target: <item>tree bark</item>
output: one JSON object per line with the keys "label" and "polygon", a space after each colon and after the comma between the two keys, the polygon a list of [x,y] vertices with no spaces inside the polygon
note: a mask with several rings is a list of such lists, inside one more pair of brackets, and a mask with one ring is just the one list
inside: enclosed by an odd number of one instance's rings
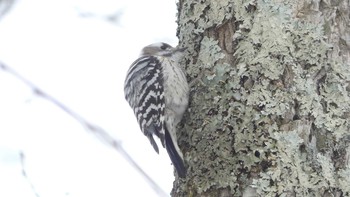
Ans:
{"label": "tree bark", "polygon": [[190,106],[180,129],[179,142],[183,151],[188,170],[186,179],[176,178],[171,196],[211,196],[215,197],[240,196],[350,196],[350,93],[350,6],[348,0],[285,0],[256,0],[244,1],[222,0],[218,1],[202,0],[180,0],[178,4],[178,35],[181,45],[189,47],[186,57],[186,69],[189,81],[200,81],[191,86]]}

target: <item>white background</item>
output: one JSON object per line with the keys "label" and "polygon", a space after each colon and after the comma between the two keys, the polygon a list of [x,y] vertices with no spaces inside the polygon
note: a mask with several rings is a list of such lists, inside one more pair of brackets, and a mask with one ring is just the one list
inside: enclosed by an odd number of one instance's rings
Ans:
{"label": "white background", "polygon": [[[18,0],[11,11],[0,21],[0,60],[81,115],[89,121],[102,127],[122,143],[123,147],[130,153],[141,166],[168,194],[171,190],[173,179],[173,168],[165,150],[160,149],[160,155],[156,154],[148,140],[140,131],[132,111],[124,98],[123,85],[126,72],[130,64],[136,59],[141,48],[150,43],[163,41],[175,46],[177,42],[176,35],[176,4],[174,0],[58,0]],[[64,196],[77,197],[156,196],[156,194],[145,180],[121,157],[117,151],[105,145],[79,123],[53,104],[37,96],[22,82],[0,69],[0,197],[34,197],[35,193],[22,173],[20,153],[24,152],[26,173],[40,197],[59,197]],[[106,15],[119,13],[116,21],[112,23],[105,20]],[[94,16],[82,17],[80,13],[94,13]]]}

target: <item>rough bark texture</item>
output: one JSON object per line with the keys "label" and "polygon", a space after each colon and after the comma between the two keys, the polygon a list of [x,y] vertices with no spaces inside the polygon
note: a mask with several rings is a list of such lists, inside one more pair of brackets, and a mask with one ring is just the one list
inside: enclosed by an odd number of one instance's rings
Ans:
{"label": "rough bark texture", "polygon": [[244,1],[222,0],[218,1],[204,0],[181,0],[178,4],[178,35],[181,43],[189,48],[186,60],[188,79],[201,79],[191,87],[191,103],[180,133],[180,145],[183,150],[188,169],[187,179],[176,179],[174,183],[173,196],[287,196],[350,196],[350,93],[350,6],[348,0],[258,0]]}

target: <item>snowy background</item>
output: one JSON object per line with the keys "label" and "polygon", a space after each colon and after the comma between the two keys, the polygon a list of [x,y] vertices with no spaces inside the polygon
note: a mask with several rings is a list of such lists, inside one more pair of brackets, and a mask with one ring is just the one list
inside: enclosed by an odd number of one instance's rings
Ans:
{"label": "snowy background", "polygon": [[[42,89],[91,122],[102,127],[119,140],[127,151],[164,191],[170,193],[173,180],[173,168],[165,150],[160,149],[160,155],[156,154],[148,140],[140,131],[132,111],[124,99],[123,84],[126,72],[129,66],[137,57],[141,48],[151,43],[163,41],[175,46],[177,42],[176,35],[176,0],[98,0],[17,0],[10,12],[0,20],[0,61],[11,67]],[[67,196],[72,197],[153,196],[157,195],[146,180],[126,162],[115,149],[105,145],[79,123],[59,108],[48,101],[35,95],[30,88],[8,73],[0,70],[0,197],[32,197],[37,196],[30,185],[31,181],[39,197],[56,197]],[[21,166],[21,152],[25,155],[24,165]],[[27,178],[21,173],[24,166]]]}

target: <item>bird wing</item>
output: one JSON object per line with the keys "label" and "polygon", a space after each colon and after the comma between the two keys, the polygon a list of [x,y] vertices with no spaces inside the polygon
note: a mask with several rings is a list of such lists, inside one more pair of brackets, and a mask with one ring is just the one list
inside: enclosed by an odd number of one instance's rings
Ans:
{"label": "bird wing", "polygon": [[161,63],[158,58],[151,56],[144,56],[136,60],[131,66],[128,72],[124,87],[125,97],[133,109],[138,121],[140,127],[142,131],[149,139],[156,152],[159,153],[158,147],[152,135],[154,134],[159,137],[164,148],[165,144],[164,139],[165,132],[164,115],[165,105],[163,81],[164,79],[161,70]]}

